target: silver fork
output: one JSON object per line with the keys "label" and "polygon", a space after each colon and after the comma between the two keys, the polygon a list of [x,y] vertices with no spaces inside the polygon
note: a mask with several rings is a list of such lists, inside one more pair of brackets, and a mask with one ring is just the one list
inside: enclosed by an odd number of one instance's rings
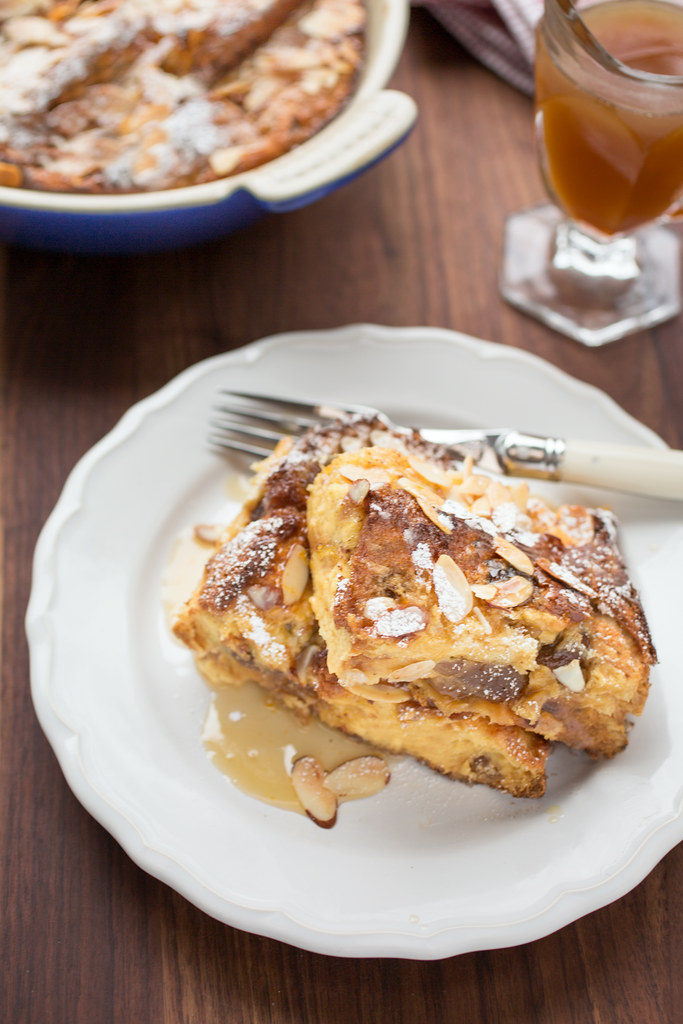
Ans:
{"label": "silver fork", "polygon": [[[570,482],[678,501],[683,500],[683,452],[671,449],[642,447],[528,434],[511,429],[445,429],[417,428],[420,435],[426,441],[444,446],[458,463],[470,455],[475,464],[490,472],[506,475]],[[217,449],[244,453],[261,458],[269,455],[281,437],[301,434],[310,427],[350,413],[378,419],[388,430],[409,432],[409,428],[394,423],[381,411],[366,406],[320,403],[221,389],[210,425],[209,444]]]}

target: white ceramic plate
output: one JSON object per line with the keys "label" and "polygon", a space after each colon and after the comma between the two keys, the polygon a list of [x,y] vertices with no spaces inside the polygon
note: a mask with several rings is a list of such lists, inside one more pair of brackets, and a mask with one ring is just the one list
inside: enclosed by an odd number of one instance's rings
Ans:
{"label": "white ceramic plate", "polygon": [[[357,325],[329,332],[284,335],[199,363],[135,406],[76,466],[38,541],[27,621],[35,709],[75,795],[141,867],[163,880],[209,914],[236,927],[330,955],[431,958],[534,940],[619,897],[643,879],[661,857],[682,838],[683,747],[680,730],[683,706],[676,622],[670,614],[683,576],[681,505],[615,495],[610,498],[622,522],[622,543],[643,597],[660,656],[649,701],[624,754],[603,764],[559,749],[551,757],[547,796],[530,802],[446,780],[411,762],[401,762],[383,794],[344,806],[336,828],[324,832],[302,816],[267,806],[238,792],[208,760],[199,737],[209,696],[187,653],[168,638],[161,608],[161,583],[173,541],[186,525],[207,520],[225,502],[226,480],[235,468],[205,447],[207,411],[219,386],[377,405],[406,422],[513,425],[525,430],[655,445],[662,443],[604,395],[524,353],[433,328],[395,329]],[[587,489],[561,486],[553,490],[558,499],[605,500]]]}

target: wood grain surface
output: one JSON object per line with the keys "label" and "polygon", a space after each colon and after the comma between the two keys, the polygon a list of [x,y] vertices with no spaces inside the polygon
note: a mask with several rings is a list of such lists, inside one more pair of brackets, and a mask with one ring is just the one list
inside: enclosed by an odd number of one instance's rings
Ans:
{"label": "wood grain surface", "polygon": [[76,460],[111,428],[128,407],[198,360],[275,332],[369,321],[387,325],[439,325],[530,351],[602,389],[676,448],[683,446],[683,327],[680,319],[599,350],[585,350],[503,304],[497,286],[504,217],[544,197],[533,154],[530,101],[474,62],[426,13],[416,13],[393,84],[417,99],[420,122],[406,143],[373,170],[317,204],[293,213],[271,217],[240,233],[196,249],[136,257],[83,257],[7,249],[2,259],[0,358],[0,536],[2,628],[0,646],[0,1021],[9,1024],[438,1024],[479,1022],[521,1024],[673,1024],[683,1019],[683,845],[673,850],[631,894],[548,937],[519,947],[469,954],[435,962],[335,958],[312,954],[221,925],[136,867],[71,794],[33,713],[23,621],[30,588],[32,553],[38,533]]}

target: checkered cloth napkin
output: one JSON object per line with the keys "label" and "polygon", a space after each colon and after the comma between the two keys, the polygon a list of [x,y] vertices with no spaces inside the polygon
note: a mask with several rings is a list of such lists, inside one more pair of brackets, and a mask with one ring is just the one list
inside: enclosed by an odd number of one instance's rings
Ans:
{"label": "checkered cloth napkin", "polygon": [[535,26],[543,11],[543,0],[413,0],[414,6],[423,6],[480,61],[520,90],[530,94],[533,92],[533,63]]}

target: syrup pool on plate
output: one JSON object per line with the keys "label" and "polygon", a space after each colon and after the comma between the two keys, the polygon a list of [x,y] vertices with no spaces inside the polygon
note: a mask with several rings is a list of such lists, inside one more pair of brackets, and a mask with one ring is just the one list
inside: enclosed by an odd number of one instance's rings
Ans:
{"label": "syrup pool on plate", "polygon": [[255,683],[248,682],[238,686],[225,686],[214,692],[205,722],[202,739],[211,760],[241,791],[278,807],[304,813],[291,781],[291,768],[295,760],[305,755],[313,755],[326,772],[346,761],[375,752],[365,743],[332,730],[315,719],[302,723],[290,712],[280,706]]}
{"label": "syrup pool on plate", "polygon": [[[290,777],[293,762],[306,754],[316,757],[323,769],[328,772],[343,762],[377,751],[361,741],[332,729],[313,718],[303,723],[291,712],[281,707],[256,683],[246,682],[240,685],[222,687],[213,691],[202,734],[202,741],[213,764],[226,775],[235,786],[248,795],[278,807],[304,813]],[[189,528],[176,539],[163,580],[163,608],[169,629],[178,608],[188,599],[198,582],[211,548],[199,540],[196,528]]]}

